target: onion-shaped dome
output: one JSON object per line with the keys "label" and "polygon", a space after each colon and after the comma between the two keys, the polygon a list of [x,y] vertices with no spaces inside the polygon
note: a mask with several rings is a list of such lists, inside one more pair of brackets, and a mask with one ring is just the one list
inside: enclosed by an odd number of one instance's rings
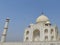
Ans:
{"label": "onion-shaped dome", "polygon": [[42,15],[37,18],[36,21],[37,22],[48,21],[49,20],[47,16],[46,18],[46,16],[42,14]]}

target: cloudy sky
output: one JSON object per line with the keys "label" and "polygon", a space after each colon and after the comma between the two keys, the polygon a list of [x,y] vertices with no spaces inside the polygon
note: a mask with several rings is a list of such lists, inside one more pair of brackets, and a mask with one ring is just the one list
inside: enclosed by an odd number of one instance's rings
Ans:
{"label": "cloudy sky", "polygon": [[0,0],[0,39],[3,31],[3,30],[5,22],[5,20],[8,16],[10,19],[9,28],[7,34],[7,41],[22,41],[23,40],[24,30],[30,23],[36,23],[36,19],[39,15],[40,17],[41,12],[45,12],[44,13],[50,20],[52,24],[57,24],[57,25],[60,30],[60,0]]}

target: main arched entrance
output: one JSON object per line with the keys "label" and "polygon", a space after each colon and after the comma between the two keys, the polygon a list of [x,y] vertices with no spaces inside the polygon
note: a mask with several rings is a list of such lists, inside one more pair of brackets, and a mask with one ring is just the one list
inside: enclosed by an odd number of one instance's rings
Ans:
{"label": "main arched entrance", "polygon": [[33,41],[40,41],[40,31],[37,29],[33,31]]}

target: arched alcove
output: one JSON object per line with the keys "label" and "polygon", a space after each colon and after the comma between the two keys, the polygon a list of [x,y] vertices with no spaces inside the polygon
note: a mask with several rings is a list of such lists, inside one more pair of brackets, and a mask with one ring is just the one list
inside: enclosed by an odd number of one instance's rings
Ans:
{"label": "arched alcove", "polygon": [[48,29],[46,29],[45,28],[44,33],[48,33]]}
{"label": "arched alcove", "polygon": [[26,31],[26,35],[30,34],[29,33],[29,31]]}
{"label": "arched alcove", "polygon": [[37,29],[33,31],[33,41],[41,41],[39,40],[40,38],[40,31]]}
{"label": "arched alcove", "polygon": [[51,28],[51,35],[54,31],[53,28],[52,30]]}

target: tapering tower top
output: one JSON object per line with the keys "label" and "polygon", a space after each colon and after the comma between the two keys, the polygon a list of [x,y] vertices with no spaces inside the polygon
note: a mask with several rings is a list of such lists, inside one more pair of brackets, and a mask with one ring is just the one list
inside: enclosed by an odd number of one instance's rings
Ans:
{"label": "tapering tower top", "polygon": [[8,16],[6,19],[6,22],[10,22],[8,21],[10,20]]}

